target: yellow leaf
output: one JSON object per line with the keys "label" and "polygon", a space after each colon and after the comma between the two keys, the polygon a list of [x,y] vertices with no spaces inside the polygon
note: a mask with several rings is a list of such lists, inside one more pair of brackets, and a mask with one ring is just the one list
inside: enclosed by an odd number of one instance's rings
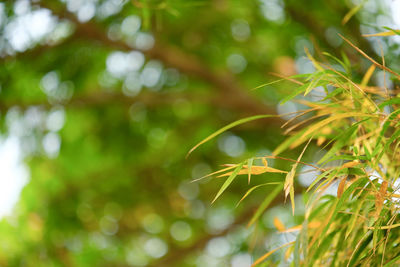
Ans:
{"label": "yellow leaf", "polygon": [[247,166],[249,171],[248,172],[248,184],[250,184],[251,177],[251,173],[253,162],[253,158],[252,158],[248,160],[248,164]]}
{"label": "yellow leaf", "polygon": [[322,136],[320,136],[319,138],[318,136],[317,142],[317,146],[321,146],[326,140],[326,138]]}
{"label": "yellow leaf", "polygon": [[383,70],[385,70],[396,76],[399,80],[400,76],[400,75],[392,70],[381,64],[376,61],[366,54],[366,53],[356,46],[351,42],[343,36],[340,33],[339,35],[340,37],[356,50],[362,55],[370,61],[375,65]]}
{"label": "yellow leaf", "polygon": [[268,163],[266,159],[265,158],[264,156],[262,159],[262,161],[265,167],[268,167]]}
{"label": "yellow leaf", "polygon": [[278,250],[287,246],[295,244],[295,241],[291,242],[290,242],[279,247],[272,250],[265,254],[254,262],[251,266],[252,267],[256,266],[262,262],[275,252]]}
{"label": "yellow leaf", "polygon": [[385,31],[387,32],[383,32],[372,34],[364,34],[361,36],[366,37],[371,37],[386,36],[391,36],[396,35],[398,34],[394,31]]}
{"label": "yellow leaf", "polygon": [[262,186],[276,184],[282,184],[279,182],[269,182],[271,183],[266,183],[255,186],[249,189],[245,194],[240,200],[236,206],[238,206],[249,194],[257,188]]}
{"label": "yellow leaf", "polygon": [[377,227],[368,227],[366,228],[372,230],[377,229],[383,230],[390,229],[400,227],[400,224],[394,224],[390,225]]}
{"label": "yellow leaf", "polygon": [[318,62],[318,60],[317,62],[313,56],[312,56],[307,47],[305,47],[305,52],[307,56],[313,64],[315,68],[321,71],[325,71],[324,70]]}
{"label": "yellow leaf", "polygon": [[345,185],[347,180],[347,176],[346,176],[342,178],[339,184],[337,191],[337,197],[340,198],[344,191]]}
{"label": "yellow leaf", "polygon": [[[302,229],[302,225],[298,225],[287,229],[284,231],[281,232],[283,233],[289,233],[299,231]],[[319,227],[321,224],[321,222],[317,221],[313,221],[308,224],[307,228],[311,229]]]}
{"label": "yellow leaf", "polygon": [[344,113],[333,115],[332,116],[317,123],[308,128],[299,139],[301,140],[305,137],[312,133],[317,131],[330,123],[336,120],[337,120],[350,117],[372,117],[376,116],[376,115],[361,113],[351,112],[347,112],[349,113]]}
{"label": "yellow leaf", "polygon": [[278,217],[274,217],[274,218],[273,222],[275,227],[276,227],[278,231],[282,232],[285,231],[285,227],[283,223],[280,221]]}
{"label": "yellow leaf", "polygon": [[305,151],[312,139],[312,137],[311,137],[308,142],[303,149],[303,150],[299,156],[295,164],[292,165],[292,169],[291,170],[287,175],[285,179],[284,187],[285,197],[285,201],[287,197],[289,194],[290,196],[290,197],[292,208],[293,216],[294,214],[295,209],[294,194],[294,178],[297,167]]}
{"label": "yellow leaf", "polygon": [[383,206],[384,199],[386,195],[388,184],[388,182],[387,181],[383,181],[380,188],[379,192],[376,193],[376,197],[375,204],[376,207],[375,218],[378,218]]}
{"label": "yellow leaf", "polygon": [[[257,175],[262,174],[267,172],[276,173],[287,173],[287,172],[277,169],[269,167],[259,166],[252,166],[250,171],[247,167],[248,166],[243,166],[243,168],[239,171],[238,175],[248,174],[250,173],[253,175]],[[234,172],[230,172],[223,174],[216,177],[223,177],[231,175]]]}
{"label": "yellow leaf", "polygon": [[290,247],[286,250],[285,255],[285,260],[287,261],[290,257],[293,251],[293,247],[294,249],[293,245],[292,247]]}
{"label": "yellow leaf", "polygon": [[340,169],[341,170],[345,168],[351,168],[359,164],[360,162],[356,160],[354,161],[348,162],[342,165]]}
{"label": "yellow leaf", "polygon": [[195,182],[211,176],[215,174],[216,174],[232,169],[236,167],[238,165],[232,165],[228,167],[217,171],[204,176],[193,180],[190,182]]}
{"label": "yellow leaf", "polygon": [[342,21],[342,25],[344,25],[359,11],[362,6],[363,6],[364,2],[352,8],[344,17]]}
{"label": "yellow leaf", "polygon": [[366,86],[368,83],[372,75],[376,68],[376,66],[372,64],[368,69],[362,80],[360,85],[362,86]]}

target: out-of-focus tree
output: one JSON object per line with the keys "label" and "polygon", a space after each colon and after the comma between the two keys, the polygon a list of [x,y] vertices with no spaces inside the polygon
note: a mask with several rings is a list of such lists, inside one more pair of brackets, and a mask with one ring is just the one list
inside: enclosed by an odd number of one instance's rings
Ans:
{"label": "out-of-focus tree", "polygon": [[[267,187],[260,188],[236,208],[237,203],[249,188],[257,184],[282,180],[281,174],[267,174],[253,177],[249,186],[246,179],[239,179],[211,206],[211,200],[222,180],[194,183],[189,182],[217,170],[219,164],[269,154],[285,139],[280,127],[291,115],[260,120],[240,126],[222,134],[213,142],[207,143],[185,160],[186,153],[200,140],[224,125],[244,117],[262,114],[284,114],[300,110],[303,106],[294,100],[279,106],[279,101],[295,89],[292,83],[271,83],[256,90],[252,89],[282,77],[313,72],[315,68],[306,55],[306,50],[313,55],[329,57],[323,51],[340,58],[344,55],[355,68],[351,74],[358,80],[369,67],[368,61],[342,40],[338,33],[349,39],[372,58],[379,59],[383,49],[387,65],[400,70],[397,58],[389,56],[400,48],[396,37],[365,39],[360,35],[382,31],[383,26],[395,28],[391,16],[390,3],[375,1],[298,1],[266,0],[255,1],[109,0],[81,1],[77,0],[43,1],[18,0],[0,3],[0,115],[1,125],[0,172],[1,200],[6,207],[16,205],[0,222],[0,266],[249,266],[260,255],[293,237],[276,233],[273,218],[277,216],[287,225],[297,225],[305,219],[301,196],[296,196],[297,209],[293,217],[289,202],[285,205],[283,193],[274,200],[255,226],[247,228],[247,223],[260,203],[272,190]],[[279,169],[290,169],[291,162],[274,159],[268,164]],[[303,158],[312,161],[319,149],[313,144]],[[374,75],[377,84],[386,82],[384,72]],[[302,151],[295,149],[286,153],[285,157],[295,158]],[[274,261],[288,264],[279,253],[274,256]],[[303,175],[298,186],[305,186],[308,178]],[[312,94],[304,99],[319,98]]]}

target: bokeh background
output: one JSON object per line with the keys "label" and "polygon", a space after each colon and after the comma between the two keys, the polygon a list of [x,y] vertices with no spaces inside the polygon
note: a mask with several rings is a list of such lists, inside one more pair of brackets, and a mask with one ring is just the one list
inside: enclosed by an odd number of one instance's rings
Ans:
{"label": "bokeh background", "polygon": [[[301,104],[291,101],[280,106],[279,101],[296,87],[288,82],[270,84],[256,90],[251,89],[284,76],[311,72],[315,69],[306,56],[305,48],[318,57],[323,51],[340,58],[345,54],[355,68],[354,78],[359,79],[369,64],[338,36],[338,32],[348,38],[372,57],[379,59],[382,51],[387,55],[399,53],[399,37],[365,39],[361,35],[400,27],[400,1],[274,0],[237,1],[219,0],[65,0],[39,1],[20,0],[0,2],[0,266],[224,266],[247,267],[261,254],[295,238],[294,234],[278,234],[273,223],[275,216],[289,227],[301,223],[304,213],[302,196],[296,196],[296,214],[292,217],[290,208],[281,195],[262,216],[257,224],[247,229],[246,224],[271,187],[261,187],[236,208],[237,203],[250,187],[262,183],[282,180],[283,176],[267,174],[253,177],[250,186],[243,175],[211,206],[211,202],[224,179],[205,179],[195,183],[190,181],[217,170],[225,163],[236,163],[250,157],[268,155],[285,138],[280,127],[290,116],[249,123],[228,131],[198,149],[185,160],[186,153],[199,141],[228,123],[247,116],[262,114],[283,114],[300,110]],[[298,193],[308,184],[313,174],[305,168],[298,180]],[[281,253],[275,253],[270,260],[281,266],[291,265]],[[386,56],[386,64],[398,70],[400,63],[397,57]],[[287,161],[271,160],[268,165],[283,169],[290,167]],[[376,84],[393,85],[378,71],[374,78]],[[310,162],[322,152],[314,147],[304,159]],[[289,151],[284,156],[295,158],[298,151]],[[322,97],[316,92],[307,99]]]}

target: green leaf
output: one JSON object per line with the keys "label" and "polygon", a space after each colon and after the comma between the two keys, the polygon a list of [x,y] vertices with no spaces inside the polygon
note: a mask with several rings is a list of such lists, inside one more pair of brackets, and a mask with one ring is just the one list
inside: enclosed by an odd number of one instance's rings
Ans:
{"label": "green leaf", "polygon": [[309,186],[307,189],[307,193],[312,188],[322,179],[326,177],[326,180],[329,180],[337,174],[338,170],[332,169],[331,169],[324,172],[317,176],[314,180]]}
{"label": "green leaf", "polygon": [[400,104],[400,98],[398,97],[394,97],[379,104],[378,107],[381,109],[386,106],[394,104]]}
{"label": "green leaf", "polygon": [[316,87],[328,85],[330,82],[328,81],[319,79],[316,83],[314,80],[304,84],[297,88],[287,96],[285,98],[284,97],[280,103],[281,105],[292,99],[296,96],[304,92],[308,92],[307,93],[312,89]]}
{"label": "green leaf", "polygon": [[258,208],[255,213],[252,217],[250,221],[247,226],[250,226],[255,223],[254,222],[258,220],[258,219],[267,208],[270,204],[275,198],[283,188],[283,183],[282,183],[276,187],[275,188],[272,192],[268,193],[266,197],[259,207]]}
{"label": "green leaf", "polygon": [[294,135],[288,138],[283,142],[276,148],[275,149],[272,153],[273,155],[277,155],[281,153],[287,149],[290,145],[296,141],[302,136],[305,131],[306,133],[307,128],[305,128],[303,129]]}
{"label": "green leaf", "polygon": [[400,109],[391,113],[387,118],[382,127],[382,129],[376,142],[376,145],[378,145],[381,141],[383,137],[390,125],[390,124],[395,116],[400,113]]}
{"label": "green leaf", "polygon": [[313,265],[313,264],[315,261],[321,257],[321,253],[323,255],[324,252],[327,251],[332,244],[332,241],[338,231],[333,231],[333,232],[329,234],[330,235],[324,237],[312,257],[312,261],[310,263],[312,267]]}
{"label": "green leaf", "polygon": [[383,267],[390,267],[395,266],[397,265],[393,265],[397,262],[400,261],[400,254],[398,255],[394,258],[385,264]]}
{"label": "green leaf", "polygon": [[238,174],[239,172],[242,168],[244,164],[244,162],[241,162],[232,173],[227,179],[222,186],[213,200],[212,202],[213,204],[216,200],[226,189],[232,182]]}
{"label": "green leaf", "polygon": [[366,249],[368,245],[371,241],[373,237],[373,234],[371,233],[370,232],[366,239],[362,242],[358,248],[356,248],[356,250],[347,266],[352,267],[350,266],[354,266],[356,263],[360,264],[357,261],[361,254]]}
{"label": "green leaf", "polygon": [[266,114],[268,115],[258,115],[241,119],[234,122],[220,129],[207,137],[197,144],[187,153],[186,157],[187,157],[196,149],[201,145],[214,138],[215,137],[228,130],[239,125],[252,121],[260,119],[275,117],[278,117],[278,115],[270,115]]}
{"label": "green leaf", "polygon": [[368,160],[371,160],[371,154],[367,147],[364,145],[366,144],[363,145],[365,154]]}

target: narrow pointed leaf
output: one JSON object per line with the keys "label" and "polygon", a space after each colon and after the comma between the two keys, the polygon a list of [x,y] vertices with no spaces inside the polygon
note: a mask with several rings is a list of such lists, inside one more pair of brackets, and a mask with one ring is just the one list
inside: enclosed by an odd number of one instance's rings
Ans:
{"label": "narrow pointed leaf", "polygon": [[282,184],[279,182],[269,182],[271,183],[266,183],[255,186],[249,189],[245,194],[240,200],[236,206],[237,206],[251,193],[256,189],[263,186],[275,184]]}
{"label": "narrow pointed leaf", "polygon": [[265,260],[271,255],[278,250],[287,246],[295,244],[295,241],[288,243],[281,246],[272,250],[265,254],[254,262],[251,266],[252,267],[256,266]]}
{"label": "narrow pointed leaf", "polygon": [[228,130],[239,125],[252,121],[260,119],[275,117],[279,116],[277,115],[270,115],[266,114],[268,115],[258,115],[238,120],[220,129],[207,137],[197,144],[187,153],[186,157],[187,157],[196,149],[201,145],[214,138],[215,137]]}
{"label": "narrow pointed leaf", "polygon": [[251,159],[248,159],[248,184],[250,184],[251,176],[252,167],[253,163],[253,158],[249,158]]}
{"label": "narrow pointed leaf", "polygon": [[247,227],[250,227],[253,223],[257,221],[257,220],[262,214],[266,209],[279,193],[283,188],[283,184],[279,184],[273,191],[268,193],[268,194],[264,200],[258,208],[248,224]]}
{"label": "narrow pointed leaf", "polygon": [[235,178],[239,172],[242,168],[244,164],[244,162],[240,163],[242,164],[239,164],[229,177],[227,179],[222,186],[213,200],[212,203],[216,201],[216,200],[226,189],[232,182]]}

